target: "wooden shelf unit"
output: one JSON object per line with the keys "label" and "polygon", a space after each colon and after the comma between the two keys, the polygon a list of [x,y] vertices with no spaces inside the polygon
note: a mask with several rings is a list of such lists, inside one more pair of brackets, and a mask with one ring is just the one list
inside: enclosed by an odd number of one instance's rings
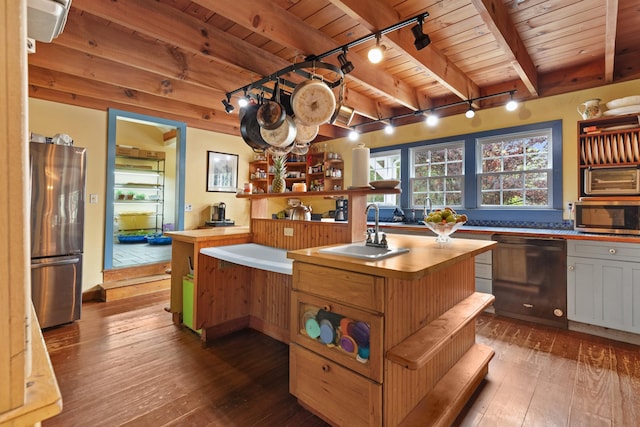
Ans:
{"label": "wooden shelf unit", "polygon": [[578,191],[580,197],[587,196],[584,191],[585,170],[592,168],[603,168],[627,166],[640,166],[640,120],[637,114],[615,116],[579,121],[577,126],[578,140],[577,148],[578,170]]}
{"label": "wooden shelf unit", "polygon": [[[316,152],[301,156],[290,154],[286,157],[287,174],[285,178],[287,190],[292,190],[292,183],[305,183],[309,192],[322,191],[344,190],[344,162],[337,153],[323,152]],[[273,181],[273,158],[268,154],[263,154],[264,158],[257,159],[249,162],[249,179],[253,186],[253,194],[267,194]]]}

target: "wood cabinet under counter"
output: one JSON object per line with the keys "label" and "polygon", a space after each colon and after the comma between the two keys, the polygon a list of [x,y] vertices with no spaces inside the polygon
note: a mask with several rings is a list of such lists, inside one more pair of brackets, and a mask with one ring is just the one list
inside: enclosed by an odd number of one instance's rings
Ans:
{"label": "wood cabinet under counter", "polygon": [[[410,248],[409,252],[378,261],[372,261],[319,252],[320,248],[302,249],[288,252],[288,257],[294,260],[291,309],[290,390],[303,405],[331,424],[356,426],[437,425],[450,425],[487,372],[493,352],[490,348],[475,343],[475,317],[494,300],[492,295],[475,292],[475,256],[491,250],[496,242],[461,239],[455,239],[449,244],[440,247],[432,237],[388,235],[389,244],[394,247]],[[349,336],[345,347],[322,335],[317,336],[313,325],[307,329],[307,322],[315,317],[326,328],[340,328],[340,337]],[[361,331],[352,337],[342,322],[360,323],[368,334],[364,339]],[[345,405],[345,399],[353,401],[353,393],[358,395],[357,409]],[[367,346],[365,352],[355,351],[358,346]]]}

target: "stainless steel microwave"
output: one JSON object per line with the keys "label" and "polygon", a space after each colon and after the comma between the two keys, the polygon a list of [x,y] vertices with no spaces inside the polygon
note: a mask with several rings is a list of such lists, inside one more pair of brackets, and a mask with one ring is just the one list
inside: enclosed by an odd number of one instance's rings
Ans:
{"label": "stainless steel microwave", "polygon": [[634,165],[630,167],[598,168],[589,168],[584,170],[584,194],[589,195],[640,195],[640,169]]}
{"label": "stainless steel microwave", "polygon": [[587,200],[583,199],[575,203],[575,212],[574,229],[577,231],[599,233],[640,235],[640,200]]}

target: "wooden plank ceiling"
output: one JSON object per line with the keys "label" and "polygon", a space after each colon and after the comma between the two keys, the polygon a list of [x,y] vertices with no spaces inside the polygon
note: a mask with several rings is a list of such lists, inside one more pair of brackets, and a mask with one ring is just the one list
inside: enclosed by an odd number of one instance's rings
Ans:
{"label": "wooden plank ceiling", "polygon": [[[227,115],[221,102],[226,94],[307,58],[326,52],[425,12],[429,14],[422,25],[432,44],[419,51],[414,48],[411,25],[381,36],[386,49],[384,61],[374,66],[367,59],[367,52],[376,42],[371,40],[349,49],[347,58],[356,66],[345,78],[345,104],[356,109],[355,124],[414,112],[505,91],[516,90],[515,99],[526,100],[640,78],[638,58],[640,50],[640,2],[634,0],[234,0],[73,0],[64,32],[51,43],[37,43],[36,53],[29,55],[30,97],[104,110],[115,108],[186,122],[188,126],[239,136],[238,109]],[[346,129],[323,124],[317,141],[346,135]],[[478,108],[504,103],[508,95],[474,102]],[[436,110],[440,116],[463,113],[465,105]],[[401,125],[424,119],[420,113],[397,121]],[[381,128],[377,124],[359,128],[364,132]],[[323,60],[338,65],[336,54]]]}

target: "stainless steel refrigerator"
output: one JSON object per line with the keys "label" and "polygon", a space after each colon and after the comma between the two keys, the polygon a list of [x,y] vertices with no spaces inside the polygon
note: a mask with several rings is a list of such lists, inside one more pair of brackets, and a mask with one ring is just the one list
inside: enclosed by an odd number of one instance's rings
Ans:
{"label": "stainless steel refrigerator", "polygon": [[86,166],[86,149],[81,147],[30,142],[31,254],[31,281],[32,299],[40,326],[46,328],[72,322],[80,318],[82,289],[82,267],[83,245]]}

